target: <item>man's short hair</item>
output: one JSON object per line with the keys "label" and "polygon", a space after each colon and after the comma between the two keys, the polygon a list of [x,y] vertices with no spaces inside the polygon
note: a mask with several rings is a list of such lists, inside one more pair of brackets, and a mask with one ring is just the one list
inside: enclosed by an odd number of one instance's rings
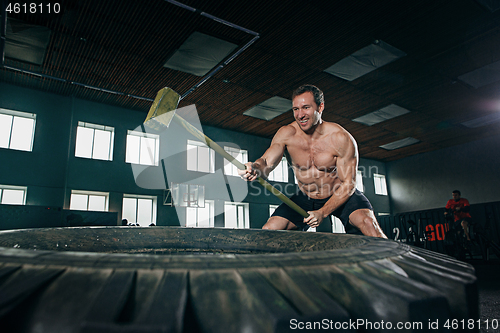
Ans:
{"label": "man's short hair", "polygon": [[297,96],[304,94],[302,93],[310,92],[313,94],[315,102],[319,108],[321,103],[324,103],[324,95],[322,91],[317,87],[313,85],[307,84],[305,84],[294,90],[292,94],[292,100]]}
{"label": "man's short hair", "polygon": [[461,196],[461,192],[459,190],[455,190],[451,193],[457,194]]}

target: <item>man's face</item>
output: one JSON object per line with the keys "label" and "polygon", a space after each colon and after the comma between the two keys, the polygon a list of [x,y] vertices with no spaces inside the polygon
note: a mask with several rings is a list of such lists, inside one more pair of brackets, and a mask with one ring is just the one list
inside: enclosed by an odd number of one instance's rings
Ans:
{"label": "man's face", "polygon": [[305,132],[311,131],[313,129],[320,123],[321,119],[321,114],[324,108],[324,103],[321,103],[319,106],[315,103],[313,94],[310,92],[306,92],[302,94],[295,97],[292,102],[293,102],[292,110],[293,110],[295,120],[301,129]]}
{"label": "man's face", "polygon": [[452,196],[455,201],[458,201],[460,198],[460,194],[456,193],[452,193]]}

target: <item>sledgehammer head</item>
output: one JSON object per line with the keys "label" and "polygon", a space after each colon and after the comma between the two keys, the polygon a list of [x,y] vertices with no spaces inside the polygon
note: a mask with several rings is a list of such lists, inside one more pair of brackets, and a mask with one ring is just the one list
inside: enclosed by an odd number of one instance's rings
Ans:
{"label": "sledgehammer head", "polygon": [[180,95],[171,89],[167,87],[165,87],[158,92],[156,97],[149,111],[144,124],[149,127],[158,130],[169,126],[175,114],[178,104],[180,100]]}

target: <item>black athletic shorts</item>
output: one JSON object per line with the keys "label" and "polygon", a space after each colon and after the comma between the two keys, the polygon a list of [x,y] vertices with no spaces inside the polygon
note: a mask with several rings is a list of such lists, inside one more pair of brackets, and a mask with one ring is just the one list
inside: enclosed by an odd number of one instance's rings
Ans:
{"label": "black athletic shorts", "polygon": [[[367,209],[374,210],[368,199],[358,190],[356,189],[354,194],[341,206],[330,214],[340,219],[344,226],[346,233],[353,234],[362,234],[360,230],[349,223],[349,217],[351,213],[358,209]],[[310,227],[303,222],[304,217],[283,203],[275,210],[272,216],[279,216],[287,219],[297,226],[299,230],[306,230]],[[298,191],[298,193],[289,198],[306,211],[312,211],[320,209],[330,198],[330,197],[323,199],[311,199],[301,191]]]}

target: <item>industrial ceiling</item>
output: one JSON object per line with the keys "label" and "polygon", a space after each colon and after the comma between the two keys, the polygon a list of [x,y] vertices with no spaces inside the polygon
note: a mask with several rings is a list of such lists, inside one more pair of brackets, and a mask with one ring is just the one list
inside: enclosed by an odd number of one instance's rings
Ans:
{"label": "industrial ceiling", "polygon": [[[350,132],[357,141],[361,157],[389,161],[481,139],[498,133],[500,128],[500,12],[493,1],[483,0],[356,1],[304,0],[277,1],[267,0],[245,1],[223,0],[216,1],[188,0],[175,1],[153,0],[146,1],[116,0],[61,0],[52,2],[42,1],[33,14],[28,6],[8,7],[2,18],[4,42],[0,51],[4,57],[0,72],[0,80],[16,85],[141,111],[146,115],[157,91],[166,86],[185,96],[179,106],[196,104],[202,124],[269,138],[282,126],[293,121],[292,111],[258,119],[246,112],[259,105],[283,105],[284,99],[290,100],[291,91],[303,83],[314,84],[324,91],[326,107],[322,119],[338,123]],[[358,76],[334,75],[349,67],[348,63],[364,68]],[[196,46],[201,46],[202,59],[182,57]],[[183,63],[189,63],[194,70],[182,70]],[[397,56],[387,58],[386,50],[393,50]],[[386,54],[385,61],[375,57],[377,52]]]}

